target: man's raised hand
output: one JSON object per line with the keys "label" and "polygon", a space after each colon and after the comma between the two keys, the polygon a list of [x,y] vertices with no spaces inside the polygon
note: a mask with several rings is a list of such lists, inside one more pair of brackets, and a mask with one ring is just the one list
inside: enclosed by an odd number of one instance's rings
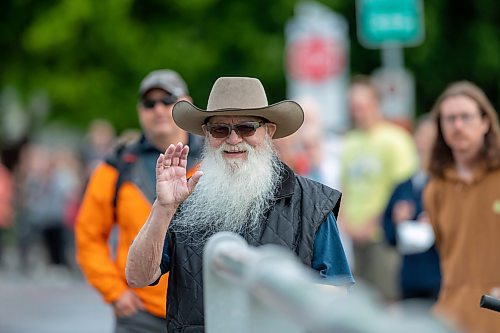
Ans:
{"label": "man's raised hand", "polygon": [[187,158],[189,151],[189,146],[180,142],[175,145],[171,144],[167,149],[164,154],[160,154],[156,166],[156,185],[157,199],[158,203],[165,206],[170,205],[178,206],[186,199],[193,190],[203,173],[199,170],[187,181],[186,176]]}

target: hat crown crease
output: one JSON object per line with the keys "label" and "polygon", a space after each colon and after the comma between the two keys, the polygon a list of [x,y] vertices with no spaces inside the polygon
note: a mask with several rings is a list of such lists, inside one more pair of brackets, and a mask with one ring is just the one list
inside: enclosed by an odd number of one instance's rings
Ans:
{"label": "hat crown crease", "polygon": [[250,78],[240,78],[236,79],[232,78],[220,78],[215,83],[210,94],[207,106],[207,111],[212,111],[226,109],[253,109],[267,107],[268,103],[265,91],[259,80]]}

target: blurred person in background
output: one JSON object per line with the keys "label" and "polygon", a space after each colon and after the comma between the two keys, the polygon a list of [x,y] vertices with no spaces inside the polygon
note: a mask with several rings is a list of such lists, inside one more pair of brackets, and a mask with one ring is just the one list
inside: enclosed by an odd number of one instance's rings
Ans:
{"label": "blurred person in background", "polygon": [[417,167],[417,155],[415,145],[410,134],[400,127],[384,120],[381,113],[379,92],[369,78],[362,76],[354,78],[350,86],[348,100],[354,129],[347,133],[344,139],[341,157],[341,186],[344,196],[339,222],[342,229],[352,241],[354,260],[354,269],[355,277],[372,287],[386,300],[391,301],[397,298],[396,268],[398,257],[397,253],[383,242],[382,215],[391,194],[396,184],[411,176]]}
{"label": "blurred person in background", "polygon": [[281,160],[292,168],[297,174],[325,184],[336,189],[340,186],[339,178],[340,170],[338,163],[332,163],[334,158],[338,158],[338,154],[331,155],[332,152],[326,149],[327,143],[326,144],[327,136],[323,126],[318,103],[311,96],[304,96],[296,100],[304,111],[304,122],[300,129],[295,133],[287,137],[273,140]]}
{"label": "blurred person in background", "polygon": [[428,218],[423,209],[422,194],[428,180],[426,169],[429,163],[429,158],[436,134],[436,127],[431,116],[427,114],[417,122],[414,132],[414,137],[419,157],[419,170],[408,179],[398,184],[392,194],[387,207],[384,212],[383,225],[386,241],[391,245],[396,247],[401,257],[399,279],[400,295],[402,300],[418,300],[420,305],[427,307],[435,302],[438,296],[441,278],[438,253],[434,245],[434,238]]}
{"label": "blurred person in background", "polygon": [[2,164],[0,159],[0,268],[2,268],[4,263],[3,261],[4,249],[4,231],[11,226],[13,217],[13,192],[14,190],[12,178],[10,171]]}
{"label": "blurred person in background", "polygon": [[[340,174],[340,157],[342,149],[342,140],[341,136],[333,133],[327,133],[323,125],[320,106],[312,96],[301,96],[297,101],[302,107],[304,111],[304,122],[297,132],[287,137],[274,140],[278,147],[280,159],[282,158],[282,150],[288,148],[289,153],[284,157],[292,156],[294,157],[282,162],[289,162],[293,170],[298,174],[319,182],[333,188],[341,189]],[[341,229],[338,231],[349,263],[353,263],[352,254],[352,245],[350,240]],[[291,143],[287,146],[282,145],[283,140],[287,140]]]}
{"label": "blurred person in background", "polygon": [[281,161],[290,166],[293,171],[302,176],[305,176],[314,180],[320,181],[319,167],[321,162],[322,138],[322,132],[318,122],[320,121],[316,104],[310,97],[304,97],[297,100],[304,111],[304,121],[300,129],[291,135],[283,138],[275,139],[274,142]]}
{"label": "blurred person in background", "polygon": [[62,198],[63,202],[62,209],[63,209],[62,220],[64,228],[65,240],[65,247],[68,254],[66,256],[69,265],[72,270],[78,270],[75,260],[75,252],[74,227],[84,186],[86,180],[83,175],[84,165],[82,165],[77,152],[73,149],[66,147],[61,147],[54,152],[53,163],[53,168],[57,173],[61,183],[65,190]]}
{"label": "blurred person in background", "polygon": [[68,233],[67,235],[66,212],[71,199],[81,190],[78,175],[79,171],[77,165],[76,159],[69,150],[59,147],[48,147],[42,144],[34,143],[24,147],[16,174],[16,183],[18,187],[16,193],[16,208],[17,212],[20,259],[22,269],[29,272],[34,263],[29,260],[30,252],[37,241],[41,239],[48,253],[49,265],[66,269],[71,268],[67,249]]}
{"label": "blurred person in background", "polygon": [[432,111],[437,129],[437,137],[432,151],[429,170],[431,178],[424,192],[424,204],[435,233],[436,245],[439,252],[442,272],[442,284],[435,312],[451,321],[467,333],[500,333],[500,315],[490,310],[479,308],[481,295],[494,293],[494,289],[500,287],[500,185],[500,130],[497,113],[483,91],[472,82],[462,81],[451,84],[439,97]]}
{"label": "blurred person in background", "polygon": [[88,178],[97,165],[111,152],[115,139],[115,130],[112,124],[110,124],[106,119],[94,119],[89,126],[88,131],[80,147],[80,153],[83,164],[85,168],[84,173],[87,179]]}
{"label": "blurred person in background", "polygon": [[301,152],[299,151],[296,143],[296,139],[291,135],[286,137],[273,140],[277,154],[282,162],[289,166],[295,173],[302,174],[303,169]]}
{"label": "blurred person in background", "polygon": [[[172,117],[172,108],[175,102],[182,100],[190,100],[186,83],[175,71],[163,69],[151,72],[140,83],[137,110],[142,132],[139,140],[131,143],[126,140],[99,164],[90,177],[77,219],[75,230],[78,262],[85,276],[89,282],[113,308],[116,320],[115,325],[115,333],[136,332],[164,332],[166,327],[165,318],[165,299],[167,277],[160,280],[157,286],[148,288],[131,288],[127,285],[125,277],[125,264],[129,247],[149,215],[155,196],[156,177],[155,172],[156,161],[159,155],[166,150],[170,142],[188,144],[190,139],[185,131],[176,126]],[[111,232],[115,227],[118,231],[117,248],[112,251],[109,246]],[[197,156],[195,146],[192,141],[193,147],[193,154],[188,163],[188,169],[195,167]]]}
{"label": "blurred person in background", "polygon": [[43,152],[43,148],[33,143],[29,143],[24,145],[19,154],[19,161],[14,171],[15,183],[15,225],[19,258],[20,268],[24,273],[29,273],[32,267],[30,259],[30,253],[37,239],[37,229],[34,216],[32,212],[34,208],[33,203],[36,203],[39,191],[40,183],[37,179],[42,177],[47,164],[46,156]]}
{"label": "blurred person in background", "polygon": [[[291,136],[296,140],[297,149],[300,153],[302,167],[296,171],[297,173],[316,181],[324,183],[324,177],[322,173],[323,169],[322,168],[324,160],[324,142],[325,136],[317,103],[310,97],[303,97],[297,101],[302,107],[304,111],[304,122],[300,129]],[[332,184],[326,184],[335,188],[339,186],[332,186]]]}

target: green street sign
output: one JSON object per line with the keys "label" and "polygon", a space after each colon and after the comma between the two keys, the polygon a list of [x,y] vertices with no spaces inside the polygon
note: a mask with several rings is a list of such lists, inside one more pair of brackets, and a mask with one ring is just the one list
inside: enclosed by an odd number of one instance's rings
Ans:
{"label": "green street sign", "polygon": [[357,30],[360,43],[367,48],[378,48],[386,46],[415,46],[421,43],[424,37],[424,29],[423,18],[424,16],[422,0],[357,0],[356,4],[357,12]]}

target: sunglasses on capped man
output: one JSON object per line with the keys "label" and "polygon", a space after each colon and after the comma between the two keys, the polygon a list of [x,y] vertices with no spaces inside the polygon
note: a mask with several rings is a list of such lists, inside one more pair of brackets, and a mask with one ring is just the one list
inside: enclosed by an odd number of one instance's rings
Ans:
{"label": "sunglasses on capped man", "polygon": [[146,109],[153,109],[156,105],[156,103],[161,103],[165,106],[169,106],[175,104],[177,101],[177,96],[173,95],[166,95],[161,99],[157,100],[151,99],[145,99],[141,100],[141,102],[142,106]]}
{"label": "sunglasses on capped man", "polygon": [[237,135],[241,137],[248,137],[254,135],[258,128],[266,123],[263,121],[250,121],[232,125],[220,123],[207,123],[203,125],[212,137],[221,139],[222,138],[227,138],[231,133],[234,130]]}

